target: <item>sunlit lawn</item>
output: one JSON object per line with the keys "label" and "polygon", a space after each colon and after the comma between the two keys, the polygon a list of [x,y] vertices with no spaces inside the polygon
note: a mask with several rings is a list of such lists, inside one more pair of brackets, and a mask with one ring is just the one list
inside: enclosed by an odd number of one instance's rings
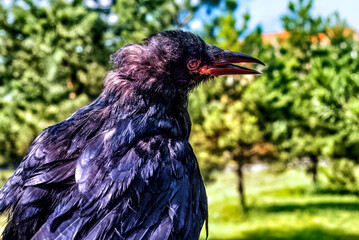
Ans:
{"label": "sunlit lawn", "polygon": [[[244,215],[239,208],[235,174],[231,172],[217,174],[218,181],[212,184],[208,184],[207,189],[209,201],[209,239],[279,239],[316,240],[359,239],[359,198],[351,195],[342,196],[338,195],[326,195],[314,194],[312,185],[309,177],[300,171],[291,170],[279,175],[265,171],[261,172],[246,172],[246,181],[247,201],[250,211]],[[12,171],[0,171],[0,187],[4,182],[10,175]],[[0,225],[6,222],[3,215],[0,219]],[[205,234],[201,234],[203,239]]]}
{"label": "sunlit lawn", "polygon": [[359,239],[359,198],[351,195],[342,196],[338,195],[322,195],[314,193],[309,177],[302,172],[290,170],[281,175],[265,172],[254,172],[246,173],[247,200],[250,211],[245,215],[240,211],[236,186],[236,175],[230,172],[218,175],[218,182],[206,186],[209,199],[209,239],[278,239],[315,240]]}

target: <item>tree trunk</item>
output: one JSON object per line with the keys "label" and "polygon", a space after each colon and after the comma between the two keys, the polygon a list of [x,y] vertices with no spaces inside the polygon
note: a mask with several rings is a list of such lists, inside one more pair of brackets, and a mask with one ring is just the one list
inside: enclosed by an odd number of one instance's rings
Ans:
{"label": "tree trunk", "polygon": [[239,158],[237,159],[238,167],[237,171],[238,177],[238,188],[240,200],[240,204],[243,210],[244,211],[248,210],[247,209],[245,198],[244,185],[243,166],[243,159]]}
{"label": "tree trunk", "polygon": [[311,162],[312,164],[310,168],[310,172],[312,173],[312,179],[314,184],[317,184],[317,180],[318,168],[318,158],[317,156],[313,154],[314,155],[310,155]]}

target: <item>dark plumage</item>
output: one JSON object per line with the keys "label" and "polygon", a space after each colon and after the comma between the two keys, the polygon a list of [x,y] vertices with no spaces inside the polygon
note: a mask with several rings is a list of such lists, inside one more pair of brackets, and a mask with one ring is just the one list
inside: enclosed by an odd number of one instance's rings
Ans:
{"label": "dark plumage", "polygon": [[203,81],[211,77],[225,74],[258,73],[254,71],[230,64],[244,61],[261,63],[260,61],[242,54],[226,51],[214,46],[205,44],[201,38],[188,32],[180,31],[168,31],[148,37],[142,44],[127,44],[110,57],[115,69],[108,73],[105,79],[103,92],[95,101],[79,110],[63,121],[44,130],[35,140],[18,168],[0,191],[0,213],[9,210],[10,218],[3,234],[3,239],[183,239],[198,239],[200,231],[207,218],[207,202],[205,190],[196,158],[188,141],[191,127],[191,123],[187,108],[188,92]]}

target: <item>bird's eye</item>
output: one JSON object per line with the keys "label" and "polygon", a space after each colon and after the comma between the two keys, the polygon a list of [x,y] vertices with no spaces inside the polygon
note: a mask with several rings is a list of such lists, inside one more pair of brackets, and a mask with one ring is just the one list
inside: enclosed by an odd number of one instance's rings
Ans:
{"label": "bird's eye", "polygon": [[193,59],[189,61],[188,60],[187,66],[189,70],[193,70],[197,68],[200,64],[202,62],[199,60]]}

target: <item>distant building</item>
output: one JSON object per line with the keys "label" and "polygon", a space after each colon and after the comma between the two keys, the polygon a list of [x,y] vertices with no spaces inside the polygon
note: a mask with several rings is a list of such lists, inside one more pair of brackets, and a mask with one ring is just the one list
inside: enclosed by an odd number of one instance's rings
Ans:
{"label": "distant building", "polygon": [[[343,32],[344,37],[345,36],[349,36],[348,37],[352,34],[355,41],[359,41],[359,34],[355,32],[356,31],[350,28],[346,28],[343,30],[341,26],[339,26],[327,30],[327,33],[320,33],[319,32],[318,37],[312,37],[312,42],[317,42],[319,38],[320,44],[325,46],[330,44],[330,39],[331,35],[333,35],[339,32]],[[284,30],[283,31],[276,33],[266,33],[262,34],[262,39],[264,43],[269,43],[272,45],[276,46],[290,37],[290,33],[288,31]]]}

